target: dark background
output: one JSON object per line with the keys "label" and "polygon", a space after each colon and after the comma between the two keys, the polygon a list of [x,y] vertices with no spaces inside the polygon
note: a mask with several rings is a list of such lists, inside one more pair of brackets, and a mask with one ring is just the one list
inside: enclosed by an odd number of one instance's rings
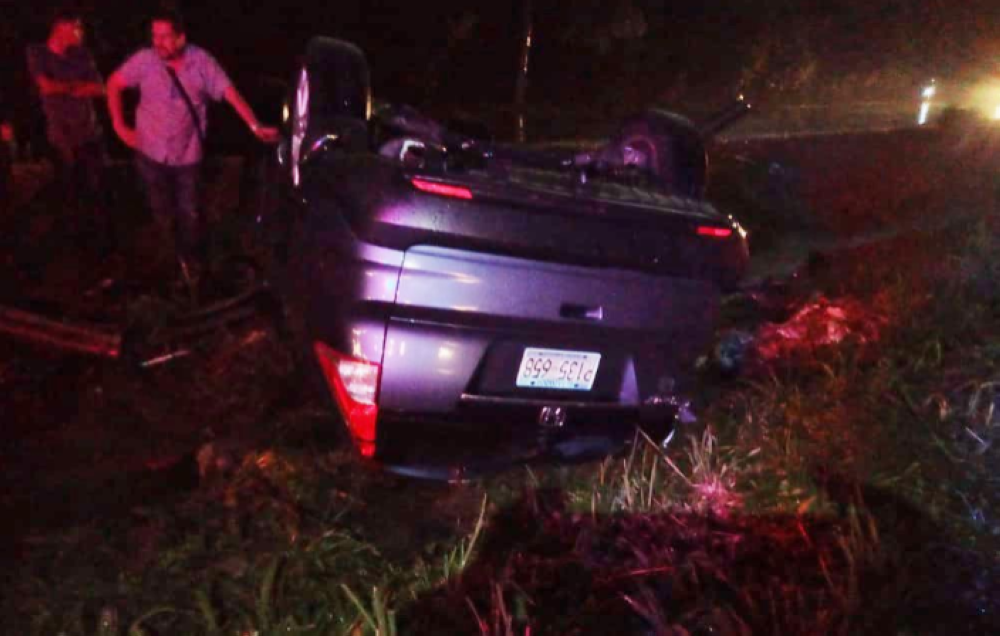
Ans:
{"label": "dark background", "polygon": [[[534,32],[528,94],[530,137],[543,138],[584,130],[603,135],[602,124],[649,105],[667,106],[689,114],[703,113],[744,91],[762,104],[910,99],[931,76],[994,78],[1000,54],[1000,1],[966,0],[960,4],[943,0],[713,0],[678,2],[659,0],[531,0]],[[510,134],[524,0],[501,2],[346,0],[331,2],[215,0],[202,3],[175,3],[188,20],[189,39],[214,53],[264,119],[278,118],[281,87],[309,35],[324,34],[351,40],[368,52],[376,99],[411,103],[438,117],[465,115],[486,120],[502,138]],[[24,45],[45,39],[50,10],[62,2],[0,0],[3,92],[12,96],[20,138],[36,138],[42,124],[24,68]],[[88,0],[81,4],[88,22],[88,44],[105,76],[148,39],[145,18],[158,3]],[[221,150],[251,142],[227,108],[212,114],[214,147]]]}

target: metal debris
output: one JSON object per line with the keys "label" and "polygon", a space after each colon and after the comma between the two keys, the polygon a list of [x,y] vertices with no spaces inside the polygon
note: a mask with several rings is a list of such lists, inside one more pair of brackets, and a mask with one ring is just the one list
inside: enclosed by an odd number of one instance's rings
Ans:
{"label": "metal debris", "polygon": [[12,308],[0,306],[0,332],[37,344],[103,357],[115,358],[119,356],[121,345],[121,335],[106,326],[96,326],[51,319],[40,315]]}
{"label": "metal debris", "polygon": [[857,300],[844,298],[835,302],[820,297],[802,307],[790,319],[783,323],[766,325],[759,330],[754,348],[758,356],[765,361],[782,357],[796,350],[838,344],[850,338],[862,343],[877,341],[887,320],[873,308]]}
{"label": "metal debris", "polygon": [[147,368],[153,367],[180,358],[185,357],[191,354],[191,351],[186,349],[181,349],[150,358],[140,363],[140,367]]}

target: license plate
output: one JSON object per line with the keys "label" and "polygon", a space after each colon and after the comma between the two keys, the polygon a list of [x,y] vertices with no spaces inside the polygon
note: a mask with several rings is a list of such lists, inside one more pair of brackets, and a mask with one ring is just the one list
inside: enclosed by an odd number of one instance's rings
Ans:
{"label": "license plate", "polygon": [[516,387],[565,390],[589,391],[593,385],[601,357],[600,353],[536,348],[526,348],[524,352],[516,380]]}

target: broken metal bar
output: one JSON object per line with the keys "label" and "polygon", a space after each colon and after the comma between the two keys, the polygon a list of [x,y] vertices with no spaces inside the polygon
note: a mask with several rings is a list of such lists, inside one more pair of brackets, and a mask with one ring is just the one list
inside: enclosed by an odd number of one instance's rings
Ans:
{"label": "broken metal bar", "polygon": [[246,290],[239,294],[230,298],[225,299],[195,310],[181,317],[184,322],[196,322],[244,305],[257,299],[258,295],[265,291],[264,286],[256,286]]}
{"label": "broken metal bar", "polygon": [[74,324],[7,307],[0,306],[0,333],[5,333],[37,344],[94,355],[112,358],[119,357],[121,342],[121,334],[112,333],[106,328],[80,324]]}
{"label": "broken metal bar", "polygon": [[[109,325],[92,325],[48,317],[18,309],[0,305],[0,332],[33,343],[62,350],[117,359],[122,356],[123,333]],[[162,347],[170,343],[166,352],[145,361],[142,366],[156,366],[190,353],[181,343],[193,341],[210,332],[230,324],[251,318],[259,312],[258,303],[263,288],[255,287],[231,298],[223,300],[180,317],[179,324],[167,328],[157,342],[148,344]]]}
{"label": "broken metal bar", "polygon": [[233,307],[205,317],[199,322],[165,329],[161,341],[178,341],[191,339],[233,323],[253,317],[259,313],[257,307],[252,305]]}
{"label": "broken metal bar", "polygon": [[185,349],[181,349],[179,350],[170,352],[151,358],[140,363],[141,368],[147,368],[160,365],[170,361],[190,355],[192,351]]}

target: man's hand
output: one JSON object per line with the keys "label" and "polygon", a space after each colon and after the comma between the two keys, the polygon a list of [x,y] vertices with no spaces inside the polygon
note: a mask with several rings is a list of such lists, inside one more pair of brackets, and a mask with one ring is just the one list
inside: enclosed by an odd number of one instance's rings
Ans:
{"label": "man's hand", "polygon": [[278,129],[276,127],[262,126],[258,124],[254,124],[251,128],[251,130],[258,139],[264,143],[269,144],[277,143],[280,137]]}
{"label": "man's hand", "polygon": [[277,128],[273,127],[260,125],[250,106],[246,102],[242,96],[234,86],[231,85],[226,88],[224,95],[226,100],[240,116],[248,126],[253,134],[261,141],[269,144],[276,143],[279,139],[279,133]]}

